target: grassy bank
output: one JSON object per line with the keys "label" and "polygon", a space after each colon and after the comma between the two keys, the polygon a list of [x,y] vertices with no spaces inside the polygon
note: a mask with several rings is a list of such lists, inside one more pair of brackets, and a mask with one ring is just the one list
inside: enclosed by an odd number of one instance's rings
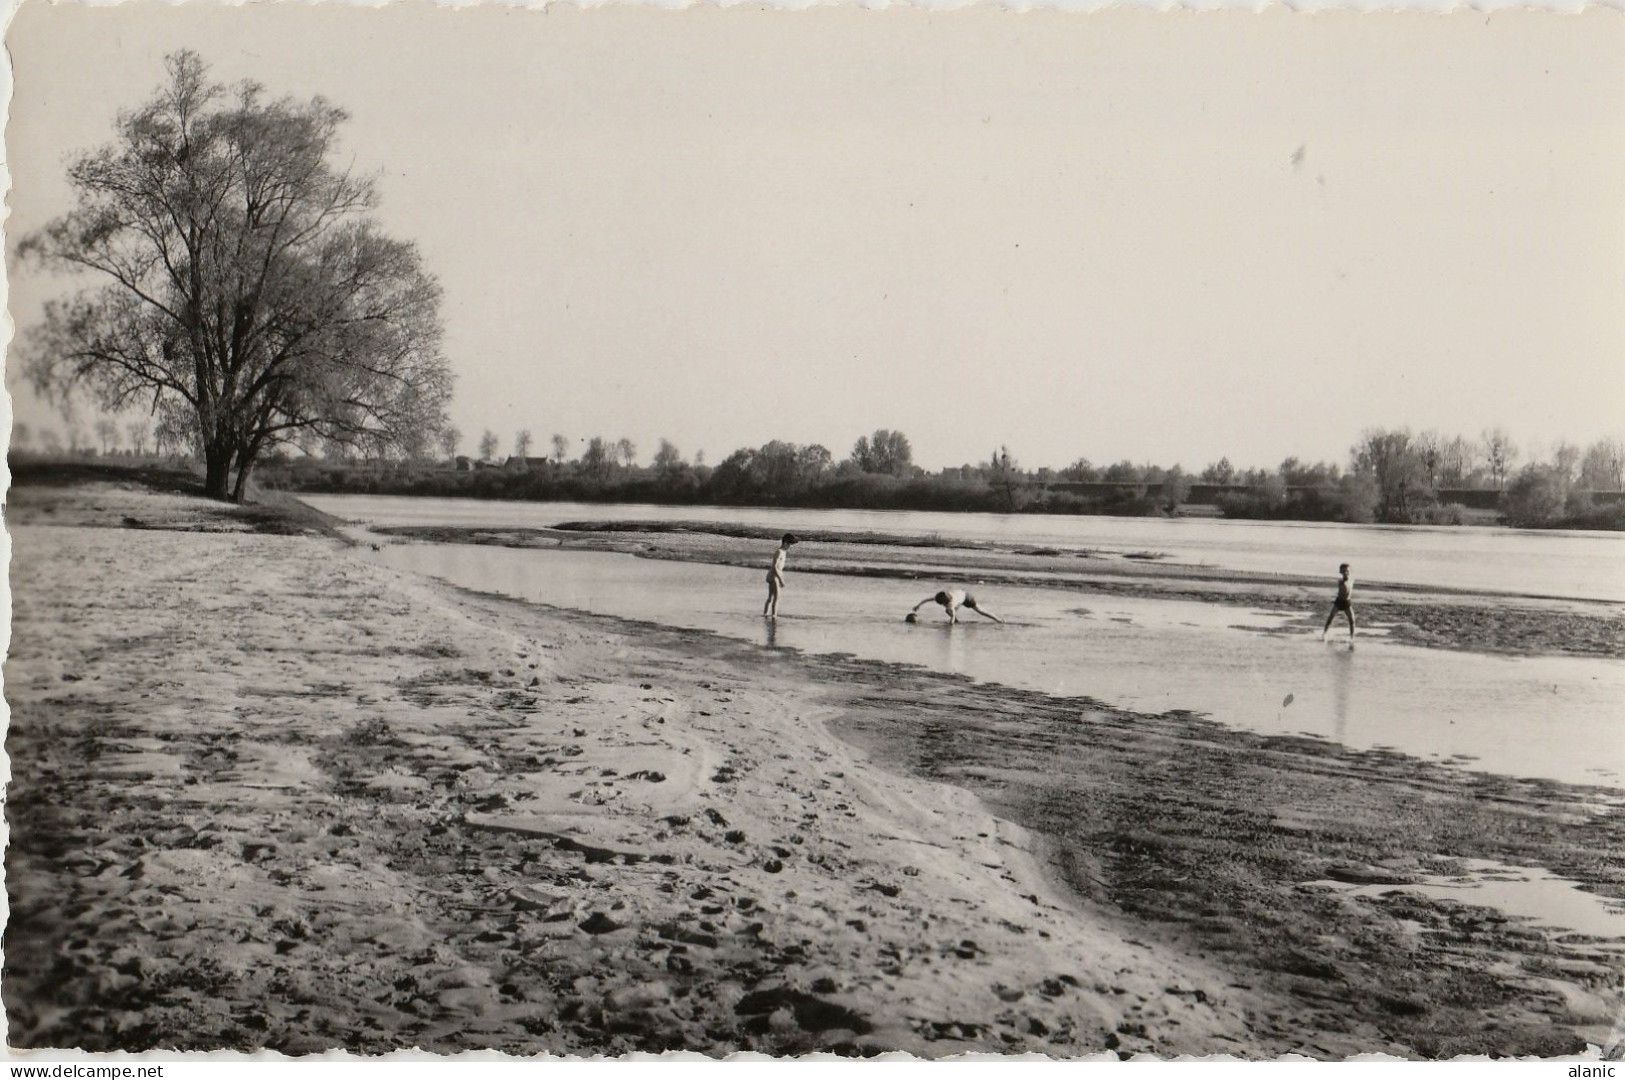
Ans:
{"label": "grassy bank", "polygon": [[[335,520],[288,493],[270,490],[255,491],[253,500],[240,505],[205,499],[200,477],[185,467],[155,463],[130,464],[87,461],[24,459],[11,461],[12,485],[7,497],[7,508],[53,524],[115,525],[121,528],[211,531],[238,531],[268,535],[340,537]],[[115,506],[126,506],[130,513],[114,515],[108,511]]]}

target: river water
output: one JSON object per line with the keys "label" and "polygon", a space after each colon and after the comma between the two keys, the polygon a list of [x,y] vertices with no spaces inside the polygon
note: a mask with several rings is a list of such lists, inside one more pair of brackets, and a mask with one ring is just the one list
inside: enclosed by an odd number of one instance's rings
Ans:
{"label": "river water", "polygon": [[[777,624],[762,620],[763,570],[643,559],[616,553],[423,543],[386,543],[375,559],[459,585],[568,608],[716,632],[771,647],[911,664],[1046,693],[1083,696],[1137,711],[1191,710],[1260,733],[1307,734],[1358,749],[1387,748],[1461,768],[1625,789],[1625,664],[1585,658],[1518,658],[1412,647],[1363,631],[1355,648],[1337,634],[1327,645],[1298,621],[1303,612],[1264,611],[1178,600],[1113,598],[1033,587],[1002,586],[980,598],[1008,624],[987,623],[974,616],[951,630],[934,604],[911,626],[901,618],[928,590],[913,582],[794,573],[794,554]],[[1340,530],[1202,522],[1204,532],[1178,532],[1178,522],[1044,519],[974,515],[943,515],[742,511],[713,508],[618,507],[362,497],[313,497],[310,504],[361,525],[542,526],[572,519],[688,518],[743,523],[993,538],[995,521],[1011,523],[1001,541],[1055,544],[1054,534],[1073,528],[1079,546],[1162,549],[1183,558],[1237,568],[1236,557],[1255,557],[1267,538],[1282,538],[1284,559],[1313,559],[1316,545],[1332,550]],[[1399,553],[1367,556],[1370,577],[1393,581],[1433,564],[1437,572],[1417,583],[1468,586],[1461,560],[1444,560],[1437,531],[1343,529],[1346,549]],[[1508,566],[1519,551],[1600,563],[1616,539],[1455,529],[1445,538],[1507,549],[1477,566]],[[1247,537],[1203,547],[1192,539],[1233,529]],[[1565,576],[1546,566],[1534,591],[1553,592]],[[1499,582],[1518,592],[1509,572]]]}
{"label": "river water", "polygon": [[384,496],[301,496],[309,504],[336,516],[380,525],[426,525],[537,529],[568,521],[716,521],[786,530],[843,530],[1079,549],[1161,552],[1182,563],[1240,570],[1335,578],[1339,563],[1352,563],[1357,580],[1625,602],[1625,533],[1533,531],[1486,527],[1369,526],[1322,523],[1247,522],[1201,518],[1119,518],[1092,516],[968,514],[889,511],[824,511],[617,504],[542,503]]}

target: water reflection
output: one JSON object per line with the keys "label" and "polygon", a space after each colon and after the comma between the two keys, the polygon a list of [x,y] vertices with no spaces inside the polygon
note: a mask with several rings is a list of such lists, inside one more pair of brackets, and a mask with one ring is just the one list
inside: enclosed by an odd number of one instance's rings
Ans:
{"label": "water reflection", "polygon": [[1335,881],[1320,881],[1313,884],[1352,896],[1380,896],[1398,890],[1462,903],[1496,908],[1512,916],[1600,937],[1616,938],[1625,936],[1625,911],[1603,897],[1584,891],[1573,880],[1562,878],[1539,868],[1512,866],[1481,860],[1463,860],[1461,872],[1454,875],[1431,875],[1411,884],[1354,885]]}
{"label": "water reflection", "polygon": [[1334,722],[1333,740],[1341,745],[1349,745],[1350,700],[1353,682],[1354,651],[1352,644],[1346,649],[1338,649],[1333,653],[1331,667],[1331,684]]}
{"label": "water reflection", "polygon": [[961,632],[952,624],[944,623],[927,626],[928,632],[934,632],[939,638],[936,652],[938,669],[955,674],[963,674],[967,635]]}

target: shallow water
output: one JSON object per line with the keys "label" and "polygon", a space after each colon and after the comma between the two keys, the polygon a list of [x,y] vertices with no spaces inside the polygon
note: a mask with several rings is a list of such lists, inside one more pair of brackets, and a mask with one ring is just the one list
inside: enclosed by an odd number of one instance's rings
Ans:
{"label": "shallow water", "polygon": [[773,647],[913,664],[1025,689],[1082,696],[1145,713],[1185,708],[1245,729],[1269,733],[1303,733],[1359,749],[1382,747],[1468,769],[1625,788],[1625,742],[1618,729],[1625,692],[1625,664],[1580,658],[1504,658],[1405,646],[1365,632],[1352,650],[1343,638],[1323,645],[1317,630],[1290,624],[1302,613],[1264,612],[1184,601],[1104,598],[1037,588],[1001,587],[980,599],[1009,623],[1000,626],[974,616],[952,629],[934,603],[910,626],[902,616],[925,595],[918,583],[791,573],[776,624],[761,619],[764,571],[636,558],[626,554],[449,544],[389,543],[372,558],[459,585],[568,608],[715,632]]}
{"label": "shallow water", "polygon": [[1462,878],[1430,877],[1413,884],[1352,885],[1331,881],[1313,883],[1353,895],[1378,896],[1397,890],[1477,906],[1491,907],[1515,917],[1600,937],[1625,937],[1625,907],[1578,888],[1577,883],[1534,868],[1514,867],[1473,859],[1465,864]]}
{"label": "shallow water", "polygon": [[1329,523],[1281,523],[1202,519],[1115,518],[1090,516],[969,514],[886,511],[825,511],[612,504],[544,503],[386,496],[309,496],[304,501],[337,517],[380,525],[541,528],[572,520],[702,520],[786,529],[844,530],[1058,547],[1161,552],[1180,562],[1247,571],[1335,577],[1339,562],[1351,562],[1357,580],[1604,600],[1625,601],[1625,534],[1588,532],[1526,531],[1487,527],[1364,526]]}

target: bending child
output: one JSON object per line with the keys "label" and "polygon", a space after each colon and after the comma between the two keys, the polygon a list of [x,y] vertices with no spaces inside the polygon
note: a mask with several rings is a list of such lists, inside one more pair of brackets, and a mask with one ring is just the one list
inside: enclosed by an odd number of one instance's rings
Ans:
{"label": "bending child", "polygon": [[915,605],[909,616],[910,621],[916,620],[919,608],[931,603],[937,603],[945,608],[951,624],[957,622],[956,610],[962,607],[999,623],[1004,622],[999,617],[979,606],[974,596],[961,589],[942,590]]}

